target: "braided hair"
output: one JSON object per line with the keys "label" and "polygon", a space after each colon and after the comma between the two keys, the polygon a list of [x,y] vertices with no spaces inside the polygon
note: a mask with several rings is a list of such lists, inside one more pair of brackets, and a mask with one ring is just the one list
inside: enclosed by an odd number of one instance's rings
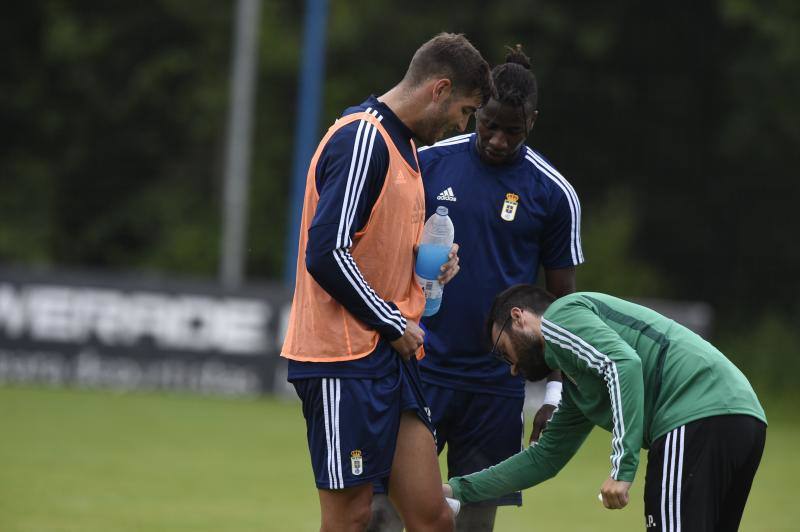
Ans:
{"label": "braided hair", "polygon": [[501,103],[521,108],[527,123],[526,103],[530,104],[532,110],[536,110],[538,102],[538,91],[536,78],[531,69],[531,59],[523,52],[521,44],[517,44],[513,47],[506,47],[508,52],[505,59],[505,63],[495,66],[492,71],[492,77],[496,92],[495,98]]}

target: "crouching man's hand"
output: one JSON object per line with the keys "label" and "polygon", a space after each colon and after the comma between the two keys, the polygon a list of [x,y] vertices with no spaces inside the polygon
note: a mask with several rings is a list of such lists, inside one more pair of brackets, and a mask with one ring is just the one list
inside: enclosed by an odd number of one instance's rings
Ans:
{"label": "crouching man's hand", "polygon": [[626,481],[619,481],[609,477],[603,484],[601,488],[601,494],[603,505],[609,509],[620,509],[625,507],[629,501],[629,490],[631,483]]}

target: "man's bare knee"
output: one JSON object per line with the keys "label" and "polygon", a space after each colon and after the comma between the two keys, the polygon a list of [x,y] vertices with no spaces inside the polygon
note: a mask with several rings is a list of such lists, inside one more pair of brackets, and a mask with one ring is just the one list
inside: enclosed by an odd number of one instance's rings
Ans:
{"label": "man's bare knee", "polygon": [[454,529],[454,521],[452,511],[447,504],[442,501],[444,503],[437,508],[428,511],[416,513],[405,519],[406,528],[407,532],[452,532]]}
{"label": "man's bare knee", "polygon": [[354,510],[354,514],[352,520],[353,525],[355,530],[362,531],[366,529],[370,521],[371,517],[371,508],[369,504],[365,505],[361,505]]}
{"label": "man's bare knee", "polygon": [[341,531],[356,532],[360,532],[365,531],[370,521],[371,513],[370,505],[357,504],[359,505],[349,505],[345,511],[335,516],[323,516],[321,532],[337,532]]}
{"label": "man's bare knee", "polygon": [[443,504],[437,517],[430,530],[451,532],[454,531],[455,524],[453,512],[447,504]]}

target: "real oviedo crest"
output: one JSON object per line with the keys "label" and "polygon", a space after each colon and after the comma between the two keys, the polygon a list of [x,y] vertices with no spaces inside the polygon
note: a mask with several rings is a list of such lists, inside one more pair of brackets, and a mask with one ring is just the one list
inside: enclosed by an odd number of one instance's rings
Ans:
{"label": "real oviedo crest", "polygon": [[361,450],[352,450],[351,453],[351,470],[353,475],[358,476],[362,474],[363,470],[363,462]]}
{"label": "real oviedo crest", "polygon": [[507,193],[501,212],[501,218],[506,221],[514,221],[518,205],[519,195],[512,193]]}

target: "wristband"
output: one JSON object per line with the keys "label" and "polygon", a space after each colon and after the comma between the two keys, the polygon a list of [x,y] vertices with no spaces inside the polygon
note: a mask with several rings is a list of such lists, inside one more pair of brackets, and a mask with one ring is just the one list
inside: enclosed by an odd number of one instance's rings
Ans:
{"label": "wristband", "polygon": [[548,404],[554,406],[558,406],[560,402],[562,393],[562,382],[556,381],[550,381],[546,383],[546,387],[544,399],[543,404]]}
{"label": "wristband", "polygon": [[455,498],[445,497],[445,499],[452,512],[454,517],[458,516],[461,506],[461,502]]}

